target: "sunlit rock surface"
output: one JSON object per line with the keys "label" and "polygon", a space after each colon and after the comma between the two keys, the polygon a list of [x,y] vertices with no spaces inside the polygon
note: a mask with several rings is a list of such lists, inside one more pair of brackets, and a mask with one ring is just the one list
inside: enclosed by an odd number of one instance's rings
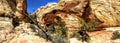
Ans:
{"label": "sunlit rock surface", "polygon": [[120,14],[120,0],[91,0],[90,3],[90,5],[89,5],[91,9],[91,15],[96,15],[94,16],[102,22],[103,23],[99,25],[103,26],[102,25],[104,26],[102,27],[106,26],[104,27],[109,26],[120,26],[120,19],[119,21],[120,17],[119,18]]}
{"label": "sunlit rock surface", "polygon": [[11,13],[14,13],[15,7],[16,9],[15,0],[0,0],[0,16],[12,16],[13,14]]}
{"label": "sunlit rock surface", "polygon": [[90,35],[91,39],[91,43],[120,43],[120,31],[113,31],[115,32],[111,31],[95,31],[97,32],[93,32],[87,33]]}
{"label": "sunlit rock surface", "polygon": [[[102,28],[107,27],[110,27],[119,26],[120,24],[119,18],[120,14],[120,4],[119,0],[89,0],[91,1],[87,0],[59,0],[58,4],[52,4],[51,7],[48,3],[48,5],[37,10],[35,13],[37,17],[37,21],[41,23],[42,23],[42,25],[46,26],[51,24],[54,23],[58,23],[59,19],[57,22],[55,18],[57,16],[61,18],[61,20],[65,22],[66,24],[66,26],[68,30],[68,34],[74,34],[73,33],[74,31],[77,32],[76,30],[79,30],[82,25],[78,23],[80,20],[84,20],[88,22],[88,23],[92,23],[95,22],[95,25],[96,27],[101,29],[101,31],[96,31],[88,33],[90,36],[92,41],[90,42],[93,43],[103,43],[101,42],[110,43],[119,43],[119,41],[118,40],[120,39],[112,40],[111,38],[113,37],[113,33],[117,30],[118,31],[120,30],[118,29],[113,28],[113,29],[109,31],[109,29],[107,28],[104,29],[106,30],[102,30]],[[71,35],[67,35],[69,36]],[[116,42],[117,40],[118,42]]]}
{"label": "sunlit rock surface", "polygon": [[[16,34],[14,38],[9,42],[12,43],[50,43],[52,42],[48,41],[45,39],[39,36],[39,34],[35,28],[37,28],[36,25],[31,24],[27,23],[23,23],[22,25],[21,23],[19,27],[18,25],[15,29],[15,34]],[[37,36],[37,34],[38,34],[38,35]]]}
{"label": "sunlit rock surface", "polygon": [[[29,16],[26,9],[27,9],[27,7],[26,0],[0,0],[0,43],[50,43],[52,42],[48,41],[42,37],[41,37],[38,35],[36,34],[40,33],[36,30],[37,26],[33,24],[31,24],[28,18],[29,17],[25,17],[28,16]],[[26,13],[26,16],[25,15]]]}
{"label": "sunlit rock surface", "polygon": [[84,7],[86,7],[86,4],[89,2],[85,0],[79,1],[81,0],[61,0],[57,3],[59,4],[50,3],[45,6],[38,9],[34,14],[36,14],[37,20],[38,22],[45,26],[50,25],[52,25],[52,21],[53,23],[57,23],[61,20],[56,19],[56,17],[58,17],[62,20],[60,21],[64,21],[66,23],[65,27],[67,27],[69,31],[67,32],[71,34],[71,32],[76,32],[74,31],[78,32],[76,31],[80,29],[78,28],[82,25],[79,24],[79,20],[82,19],[82,15],[84,11]]}
{"label": "sunlit rock surface", "polygon": [[[46,29],[42,29],[49,35],[50,35],[52,40],[47,40],[47,39],[42,31],[40,30],[41,28],[36,27],[39,25],[37,25],[32,22],[28,20],[31,19],[26,16],[29,16],[26,10],[27,8],[26,0],[0,0],[0,43],[51,43],[55,42],[72,43],[87,43],[87,41],[82,41],[82,36],[83,38],[85,34],[80,35],[78,32],[80,29],[84,29],[80,27],[82,27],[85,25],[83,24],[78,23],[82,20],[83,20],[87,23],[94,23],[95,27],[94,29],[98,29],[99,27],[99,30],[92,31],[90,32],[86,32],[86,33],[90,38],[90,42],[93,43],[120,43],[120,19],[119,21],[120,17],[120,0],[59,0],[59,2],[57,3],[49,3],[45,6],[43,6],[39,8],[33,13],[34,14],[29,17],[33,16],[33,21],[37,20],[36,21],[40,24],[39,26],[44,26],[42,27]],[[55,29],[57,27],[59,22],[61,22],[61,21],[65,22],[65,27],[67,30],[67,35],[66,39],[60,37],[62,36],[59,35],[50,33],[46,28],[47,28],[51,25],[54,25]],[[75,37],[71,37],[73,38],[70,37],[76,33],[78,33],[79,37],[78,35],[79,38]]]}
{"label": "sunlit rock surface", "polygon": [[12,23],[12,19],[5,17],[0,17],[0,43],[4,42],[5,41],[8,43],[7,41],[8,41],[13,37],[11,33],[10,33],[14,27],[13,27]]}
{"label": "sunlit rock surface", "polygon": [[16,18],[14,19],[19,20],[27,22],[29,21],[27,17],[25,17],[25,14],[28,15],[27,11],[26,8],[27,10],[27,5],[26,0],[0,0],[0,16],[5,17],[7,17]]}

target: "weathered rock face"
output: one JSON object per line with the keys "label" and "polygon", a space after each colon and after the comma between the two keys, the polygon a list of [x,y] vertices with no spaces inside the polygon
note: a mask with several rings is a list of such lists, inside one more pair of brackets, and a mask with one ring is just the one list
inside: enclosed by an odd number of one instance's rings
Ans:
{"label": "weathered rock face", "polygon": [[[18,26],[14,28],[12,24],[12,19],[6,18],[0,18],[0,35],[1,33],[0,38],[0,43],[51,43],[51,41],[47,41],[47,40],[39,36],[38,30],[35,29],[37,28],[36,25],[28,23],[23,23]],[[6,28],[6,26],[7,26],[7,27]]]}
{"label": "weathered rock face", "polygon": [[68,11],[79,12],[81,15],[84,11],[84,7],[86,7],[86,5],[88,2],[88,0],[59,0],[58,5],[59,3],[59,7],[60,5],[63,9],[62,10]]}
{"label": "weathered rock face", "polygon": [[[0,0],[0,43],[52,43],[49,41],[45,41],[47,40],[39,36],[39,33],[41,33],[36,30],[37,26],[33,24],[33,25],[29,23],[26,23],[26,21],[30,22],[26,16],[25,18],[25,13],[27,16],[27,9],[26,11],[27,7],[26,0]],[[17,22],[22,22],[20,21],[25,21],[21,23],[21,24]],[[19,24],[21,25],[18,25]]]}
{"label": "weathered rock face", "polygon": [[[46,26],[59,23],[59,21],[64,21],[66,24],[65,28],[66,27],[67,27],[70,33],[72,30],[78,32],[75,30],[79,30],[80,25],[79,24],[79,19],[82,19],[82,15],[84,11],[84,6],[85,8],[88,1],[86,0],[81,0],[83,1],[77,0],[61,0],[57,3],[59,4],[51,3],[49,3],[49,4],[43,7],[42,7],[35,12],[34,15],[35,13],[37,17],[37,21],[40,23],[42,23],[42,25]],[[59,19],[57,19],[58,16]]]}
{"label": "weathered rock face", "polygon": [[[120,26],[120,19],[119,21],[120,17],[119,18],[120,14],[120,1],[118,0],[59,0],[58,4],[54,3],[55,4],[51,4],[51,3],[45,6],[38,9],[34,14],[36,14],[37,18],[37,20],[40,24],[41,23],[43,24],[41,25],[48,26],[52,24],[56,24],[55,25],[61,20],[65,22],[66,23],[65,28],[66,26],[68,30],[68,34],[73,34],[71,33],[75,31],[78,32],[75,30],[79,30],[79,29],[81,26],[81,24],[77,23],[81,20],[85,20],[88,23],[93,23],[95,22],[94,26],[95,24],[95,28],[96,27],[101,29],[105,27]],[[116,29],[114,28],[112,32],[109,31],[96,31],[92,33],[92,32],[89,33],[88,31],[89,36],[90,35],[92,42],[93,43],[103,43],[101,42],[110,43],[120,43],[118,42],[114,42],[119,40],[111,40],[113,34],[111,33],[115,33],[113,31]],[[61,19],[56,19],[57,17]],[[98,30],[96,28],[94,29]],[[120,29],[116,30],[119,31],[119,30]],[[107,40],[109,41],[106,41]]]}
{"label": "weathered rock face", "polygon": [[9,42],[12,43],[52,43],[49,41],[47,41],[43,38],[38,37],[40,36],[28,35],[24,34],[20,34],[17,38],[15,38]]}
{"label": "weathered rock face", "polygon": [[14,0],[0,0],[0,16],[12,16],[13,14],[11,13],[14,13],[16,6],[15,8],[16,4],[16,1]]}
{"label": "weathered rock face", "polygon": [[56,3],[52,3],[54,4],[48,4],[47,6],[39,8],[39,9],[33,14],[37,16],[37,22],[38,20],[40,24],[41,22],[43,25],[43,23],[42,19],[45,14],[50,12],[54,10],[55,6],[57,6]]}
{"label": "weathered rock face", "polygon": [[14,33],[17,35],[10,41],[8,42],[13,43],[50,43],[52,42],[48,41],[45,39],[39,36],[39,34],[37,30],[35,29],[37,28],[36,25],[28,23],[24,23],[20,24],[20,25],[16,27]]}
{"label": "weathered rock face", "polygon": [[[47,3],[49,4],[43,7],[38,9],[34,14],[38,14],[35,16],[37,16],[37,20],[40,22],[43,22],[41,21],[43,17],[43,16],[47,14],[47,13],[51,13],[55,10],[61,10],[60,13],[62,11],[66,13],[70,13],[71,12],[76,15],[81,16],[82,16],[82,14],[84,11],[84,7],[86,7],[87,1],[85,0],[80,1],[78,0],[61,0],[57,3],[59,4],[51,3]],[[72,5],[71,6],[71,4],[72,4]]]}
{"label": "weathered rock face", "polygon": [[[37,31],[39,30],[37,26],[33,24],[31,24],[27,17],[24,15],[27,14],[27,10],[26,12],[27,7],[26,0],[0,0],[0,43],[47,43],[58,42],[60,41],[65,43],[69,41],[71,43],[83,43],[82,40],[80,40],[85,38],[82,37],[86,37],[85,34],[86,34],[91,38],[90,42],[93,43],[120,43],[120,27],[106,28],[104,28],[105,30],[101,30],[92,32],[87,32],[83,30],[83,34],[80,33],[78,37],[82,39],[79,40],[76,39],[78,38],[70,38],[70,40],[66,40],[62,38],[65,36],[61,36],[59,33],[61,32],[66,33],[62,31],[57,31],[59,32],[57,36],[57,34],[52,34],[51,31],[47,30],[45,32],[49,35],[50,35],[52,41],[47,41],[43,38],[47,38],[43,35],[46,35],[40,30],[41,31]],[[92,23],[93,21],[97,19],[96,23],[95,21],[95,26],[101,27],[103,28],[103,27],[120,26],[120,8],[120,1],[118,0],[59,0],[59,2],[57,3],[50,3],[45,6],[44,6],[40,8],[34,13],[36,17],[37,18],[33,18],[36,19],[42,26],[49,27],[50,25],[54,25],[54,28],[58,27],[59,23],[59,22],[64,21],[65,23],[65,28],[69,29],[68,30],[68,37],[72,36],[71,34],[75,33],[73,32],[77,33],[84,24],[79,24],[80,20],[82,20],[86,21],[86,25],[88,23]],[[30,23],[23,22],[19,25],[15,26],[15,21],[19,21],[18,22],[23,21],[27,21]],[[62,28],[60,27],[59,27],[60,29]],[[86,41],[85,43],[87,43]]]}
{"label": "weathered rock face", "polygon": [[9,40],[13,37],[12,34],[9,33],[12,31],[13,27],[12,23],[12,19],[6,17],[2,18],[4,17],[0,17],[0,35],[1,33],[0,38],[0,43],[4,42],[5,40],[7,42]]}
{"label": "weathered rock face", "polygon": [[[108,30],[110,31],[99,31],[87,33],[89,34],[91,39],[91,43],[120,43],[120,31],[112,31]],[[117,27],[113,27],[115,28],[111,28],[114,29]],[[116,29],[120,29],[120,28],[118,28]],[[109,29],[108,27],[107,29]]]}
{"label": "weathered rock face", "polygon": [[120,14],[120,0],[91,0],[90,3],[90,5],[89,5],[91,9],[91,15],[95,15],[97,19],[98,19],[103,23],[101,24],[100,25],[105,27],[108,26],[120,26],[120,19],[119,21],[120,17],[119,18]]}
{"label": "weathered rock face", "polygon": [[[16,0],[17,5],[16,6],[15,16],[20,20],[22,20],[27,19],[25,16],[25,14],[28,15],[27,10],[27,5],[26,0]],[[26,21],[27,21],[28,20],[26,20]]]}
{"label": "weathered rock face", "polygon": [[16,19],[26,21],[24,20],[28,21],[26,20],[30,21],[25,17],[25,14],[27,14],[27,9],[26,11],[27,7],[26,0],[0,0],[0,16],[4,16],[11,17]]}
{"label": "weathered rock face", "polygon": [[[108,30],[100,31],[88,32],[88,33],[90,37],[90,43],[120,43],[120,27],[111,27],[107,28],[104,28]],[[77,39],[79,38],[71,38],[69,39],[70,43],[75,43],[73,42],[80,43],[84,43],[80,40]],[[83,42],[86,43],[88,42]]]}

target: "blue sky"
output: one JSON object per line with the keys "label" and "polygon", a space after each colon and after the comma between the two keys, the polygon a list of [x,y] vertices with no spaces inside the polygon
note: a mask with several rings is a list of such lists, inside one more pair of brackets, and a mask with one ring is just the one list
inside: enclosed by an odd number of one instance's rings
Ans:
{"label": "blue sky", "polygon": [[39,8],[41,7],[39,6],[45,6],[47,3],[52,2],[58,2],[58,0],[27,0],[27,11],[30,13],[32,13]]}

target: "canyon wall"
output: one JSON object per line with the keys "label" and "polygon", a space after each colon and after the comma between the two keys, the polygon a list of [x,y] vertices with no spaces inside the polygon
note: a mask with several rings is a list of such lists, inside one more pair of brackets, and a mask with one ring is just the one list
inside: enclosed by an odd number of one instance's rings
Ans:
{"label": "canyon wall", "polygon": [[[59,0],[58,3],[49,3],[45,6],[43,6],[37,9],[32,15],[28,14],[27,9],[27,1],[25,0],[0,0],[0,34],[0,43],[56,43],[60,41],[62,43],[72,43],[76,42],[77,43],[81,43],[85,42],[87,43],[87,41],[83,41],[89,38],[90,38],[90,43],[120,43],[120,24],[120,5],[120,0]],[[56,30],[57,30],[59,34],[51,33],[53,32],[49,31],[50,28],[48,27],[53,26],[52,28]],[[64,34],[65,32],[64,28],[65,29],[66,29],[67,35],[66,37],[62,39],[63,36],[60,36],[60,32],[62,31]],[[76,33],[78,36],[77,38],[71,36],[75,36]],[[46,36],[45,33],[49,36],[46,37],[44,36]],[[49,38],[50,37],[51,40],[48,40]],[[88,31],[88,30],[92,30],[93,31]],[[61,30],[63,28],[64,31]],[[80,40],[77,39],[80,38]],[[61,27],[58,26],[63,26]],[[58,30],[56,29],[58,28]],[[42,29],[44,30],[41,30]]]}

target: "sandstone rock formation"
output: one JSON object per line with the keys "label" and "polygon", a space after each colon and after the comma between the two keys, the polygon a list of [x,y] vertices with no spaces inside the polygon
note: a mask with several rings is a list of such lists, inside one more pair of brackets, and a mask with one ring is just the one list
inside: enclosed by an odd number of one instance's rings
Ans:
{"label": "sandstone rock formation", "polygon": [[11,33],[10,33],[13,29],[14,28],[12,24],[12,19],[6,17],[2,18],[4,17],[0,17],[0,35],[1,33],[0,38],[0,43],[4,42],[5,40],[6,42],[9,41],[11,38],[12,40],[12,36],[13,37]]}
{"label": "sandstone rock formation", "polygon": [[13,14],[16,8],[16,1],[14,0],[0,0],[0,16],[10,16],[15,15]]}
{"label": "sandstone rock formation", "polygon": [[[87,33],[90,35],[91,39],[91,43],[120,43],[119,39],[120,41],[119,35],[120,37],[120,31],[95,31],[97,32],[93,32]],[[120,29],[119,27],[118,29]],[[113,29],[114,29],[114,28],[113,27]]]}
{"label": "sandstone rock formation", "polygon": [[[60,20],[65,22],[66,25],[65,26],[68,30],[68,34],[72,34],[74,33],[72,32],[76,32],[81,29],[79,28],[85,25],[77,23],[81,20],[83,20],[87,23],[94,23],[95,27],[95,30],[98,30],[94,32],[93,33],[89,33],[88,31],[88,33],[92,39],[90,40],[94,41],[91,43],[100,43],[104,41],[105,41],[105,42],[106,43],[114,43],[114,42],[114,40],[112,40],[111,39],[113,31],[111,32],[107,31],[103,31],[104,28],[109,27],[115,27],[120,25],[119,22],[120,22],[119,19],[120,10],[119,7],[120,9],[120,4],[119,0],[58,0],[60,1],[56,4],[55,2],[55,4],[51,3],[47,4],[47,5],[40,8],[34,13],[37,17],[37,20],[40,24],[41,22],[43,26],[48,26],[53,24],[56,25]],[[95,35],[91,35],[91,34],[98,33],[100,32],[96,32],[101,29],[100,34],[104,34],[103,35],[98,35],[98,37],[91,37]],[[99,37],[102,36],[103,36],[103,38],[99,40]],[[107,40],[109,40],[111,41],[106,42],[106,39]],[[61,19],[56,19],[56,17],[60,18]],[[120,42],[115,42],[115,43],[119,43]],[[106,28],[105,30],[107,30]],[[94,34],[96,35],[98,34]],[[69,36],[71,35],[67,35]],[[119,32],[119,29],[118,30]],[[98,42],[99,41],[101,42]]]}
{"label": "sandstone rock formation", "polygon": [[[57,3],[59,4],[50,3],[45,6],[38,9],[34,14],[36,14],[37,18],[37,21],[43,25],[47,26],[52,24],[59,23],[56,21],[64,21],[66,24],[65,28],[66,27],[67,27],[69,31],[74,30],[75,30],[75,31],[72,31],[75,32],[76,31],[77,32],[76,30],[80,30],[79,29],[80,25],[79,24],[79,19],[82,19],[82,15],[84,11],[84,7],[85,9],[86,5],[88,2],[87,0],[81,0],[83,1],[77,0],[61,0]],[[60,17],[58,18],[62,20],[60,20],[56,19],[56,17]]]}
{"label": "sandstone rock formation", "polygon": [[14,15],[20,20],[22,20],[27,21],[28,19],[28,18],[24,16],[28,15],[27,10],[27,5],[26,0],[16,0],[16,5],[17,3],[16,8],[16,10]]}
{"label": "sandstone rock formation", "polygon": [[4,17],[2,16],[7,17],[5,16],[9,17],[14,18],[18,20],[27,21],[29,21],[27,17],[25,17],[25,14],[28,15],[27,10],[26,11],[27,7],[26,0],[0,0],[0,16]]}
{"label": "sandstone rock formation", "polygon": [[10,40],[10,43],[50,43],[52,42],[48,41],[45,39],[41,37],[40,38],[38,31],[34,28],[37,28],[36,25],[28,23],[24,23],[22,24],[21,24],[15,28],[14,34],[16,34],[12,40]]}
{"label": "sandstone rock formation", "polygon": [[89,5],[91,10],[89,11],[91,11],[91,15],[93,15],[98,19],[100,20],[102,24],[99,25],[101,26],[105,26],[103,27],[110,26],[120,26],[120,19],[119,21],[120,17],[119,18],[120,14],[120,4],[119,0],[92,0],[90,1],[90,5]]}
{"label": "sandstone rock formation", "polygon": [[[120,31],[97,31],[93,32],[89,32],[88,34],[90,35],[91,39],[90,43],[120,43]],[[83,42],[80,40],[77,39],[79,38],[70,38],[69,42],[70,40],[70,43],[75,43],[73,42],[80,43],[86,43],[88,42]],[[117,27],[117,29],[120,29],[120,28]],[[113,30],[115,28],[114,26]],[[109,29],[108,27],[107,29]]]}
{"label": "sandstone rock formation", "polygon": [[[48,3],[47,5],[40,8],[34,12],[31,18],[30,18],[29,19],[30,15],[28,15],[27,10],[26,11],[27,7],[26,0],[0,0],[0,43],[59,43],[87,43],[87,41],[83,41],[88,39],[86,38],[90,38],[89,41],[91,43],[120,43],[120,19],[120,1],[118,0],[59,0],[59,2],[57,3]],[[61,28],[63,28],[63,31],[59,31],[57,30],[54,32],[53,33],[49,30],[51,25],[53,26],[52,29],[57,29],[57,27],[61,30]],[[91,29],[89,28],[93,28],[94,31],[87,31],[87,29]],[[46,37],[44,33],[45,31],[49,36],[50,37]],[[39,26],[43,27],[44,32],[43,33],[40,27],[39,29]],[[67,31],[67,36],[60,33],[65,33]],[[59,27],[60,22],[62,26],[64,27]],[[34,22],[36,20],[38,22],[35,23],[31,23]],[[85,22],[80,23],[78,23],[82,21],[82,20]],[[75,36],[76,34],[76,37],[72,37],[72,35]],[[92,24],[94,26],[92,26],[88,24]],[[51,38],[51,40],[45,40],[48,39]],[[36,19],[35,20],[31,20],[32,17],[32,19]],[[63,25],[61,22],[64,22]],[[96,29],[100,28],[99,29],[99,30]],[[57,33],[56,31],[57,31],[59,32]],[[67,30],[65,30],[66,28]],[[23,21],[25,22],[22,22]],[[89,26],[86,26],[87,25]]]}
{"label": "sandstone rock formation", "polygon": [[38,28],[37,26],[33,24],[34,25],[31,24],[28,17],[26,16],[29,16],[26,9],[27,9],[27,7],[26,0],[0,0],[0,43],[50,43],[52,42],[48,41],[42,37],[41,38],[39,34],[42,34],[42,32],[37,32],[39,31],[35,29]]}
{"label": "sandstone rock formation", "polygon": [[[0,35],[1,33],[0,38],[0,43],[51,43],[51,41],[47,41],[47,40],[39,36],[39,33],[37,29],[36,31],[37,26],[33,24],[27,23],[23,23],[16,27],[14,27],[12,23],[12,19],[5,17],[0,17]],[[41,33],[43,34],[42,31]],[[6,28],[6,26],[7,26],[7,27]]]}

